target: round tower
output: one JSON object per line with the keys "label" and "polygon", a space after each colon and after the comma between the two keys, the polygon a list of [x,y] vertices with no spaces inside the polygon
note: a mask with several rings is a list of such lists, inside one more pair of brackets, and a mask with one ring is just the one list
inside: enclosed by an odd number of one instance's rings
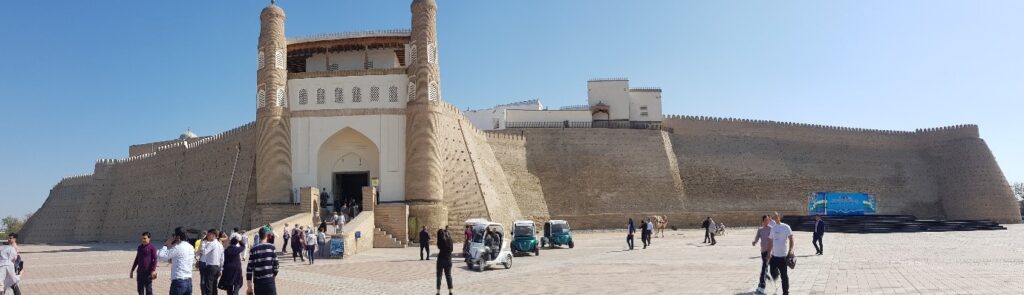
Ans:
{"label": "round tower", "polygon": [[287,78],[286,42],[284,30],[285,12],[272,2],[261,11],[260,20],[261,27],[258,44],[257,95],[257,115],[256,124],[257,130],[256,153],[256,203],[288,203],[292,202],[291,189],[292,184],[289,117],[286,86]]}
{"label": "round tower", "polygon": [[406,71],[410,81],[409,90],[414,93],[406,108],[406,185],[405,190],[410,216],[416,218],[418,225],[424,225],[432,229],[440,228],[448,223],[448,210],[444,203],[442,169],[440,127],[441,105],[440,76],[437,61],[436,16],[437,7],[435,0],[414,0],[411,6],[412,18],[411,44],[412,56],[417,57],[412,59]]}

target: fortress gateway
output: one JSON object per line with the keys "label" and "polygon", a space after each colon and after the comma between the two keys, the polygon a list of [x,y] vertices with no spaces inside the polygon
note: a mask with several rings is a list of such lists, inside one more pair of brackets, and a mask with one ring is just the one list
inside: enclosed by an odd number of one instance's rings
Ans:
{"label": "fortress gateway", "polygon": [[[445,101],[439,64],[434,0],[415,0],[412,4],[412,30],[333,34],[302,38],[285,38],[285,12],[273,3],[260,13],[261,30],[256,48],[255,121],[214,136],[183,135],[180,139],[131,146],[128,158],[97,160],[93,174],[66,177],[54,186],[44,204],[26,224],[22,238],[28,242],[134,241],[142,231],[152,231],[159,240],[177,225],[195,228],[240,227],[287,221],[309,223],[312,212],[330,212],[339,202],[362,204],[363,211],[346,226],[346,232],[362,231],[375,247],[402,246],[408,239],[410,225],[461,225],[466,218],[483,217],[508,224],[514,219],[567,219],[577,228],[621,228],[628,217],[665,214],[673,225],[697,224],[707,214],[730,224],[753,224],[766,211],[805,214],[807,197],[818,191],[863,191],[877,196],[879,214],[907,214],[936,219],[988,219],[1005,223],[1021,222],[1009,185],[974,124],[907,131],[870,130],[791,123],[661,114],[661,91],[656,88],[630,88],[626,79],[599,79],[588,82],[588,104],[546,111],[537,100],[464,113]],[[331,198],[319,198],[320,188],[326,189]]]}

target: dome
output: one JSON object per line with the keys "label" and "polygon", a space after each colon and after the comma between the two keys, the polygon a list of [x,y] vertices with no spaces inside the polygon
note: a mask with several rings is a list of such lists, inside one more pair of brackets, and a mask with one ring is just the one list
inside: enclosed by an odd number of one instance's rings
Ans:
{"label": "dome", "polygon": [[199,137],[198,136],[190,130],[187,130],[181,134],[178,139],[180,140],[184,140],[191,139]]}

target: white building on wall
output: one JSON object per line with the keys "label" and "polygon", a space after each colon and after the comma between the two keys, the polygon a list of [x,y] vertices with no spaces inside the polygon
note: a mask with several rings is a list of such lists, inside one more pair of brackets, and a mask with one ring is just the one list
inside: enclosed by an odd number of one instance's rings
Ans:
{"label": "white building on wall", "polygon": [[630,88],[628,78],[612,78],[610,79],[593,79],[588,81],[588,99],[585,105],[566,106],[555,110],[545,109],[538,99],[496,106],[488,109],[471,110],[464,113],[475,126],[482,130],[499,130],[509,128],[570,128],[597,127],[614,128],[619,125],[623,128],[646,128],[660,123],[663,119],[660,88],[654,87]]}
{"label": "white building on wall", "polygon": [[533,99],[506,104],[498,105],[488,109],[470,110],[465,111],[464,114],[474,126],[482,130],[496,130],[505,128],[506,114],[506,110],[529,110],[536,111],[545,109],[538,99]]}
{"label": "white building on wall", "polygon": [[324,188],[331,196],[327,204],[332,204],[339,197],[362,197],[360,187],[370,185],[373,179],[379,180],[381,202],[405,200],[405,109],[409,99],[410,80],[406,70],[410,59],[410,33],[407,29],[365,32],[329,34],[303,38],[288,38],[287,106],[291,109],[292,188],[310,187]]}

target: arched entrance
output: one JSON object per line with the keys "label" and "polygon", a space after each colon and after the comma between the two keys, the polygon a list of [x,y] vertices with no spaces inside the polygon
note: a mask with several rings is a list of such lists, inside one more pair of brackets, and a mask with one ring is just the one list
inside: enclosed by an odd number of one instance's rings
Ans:
{"label": "arched entrance", "polygon": [[320,147],[317,161],[318,165],[317,172],[318,183],[325,188],[330,195],[327,205],[333,212],[343,205],[362,204],[363,199],[371,196],[362,196],[362,187],[370,185],[370,178],[380,177],[380,155],[378,147],[367,137],[361,133],[351,128],[344,128],[327,139]]}

